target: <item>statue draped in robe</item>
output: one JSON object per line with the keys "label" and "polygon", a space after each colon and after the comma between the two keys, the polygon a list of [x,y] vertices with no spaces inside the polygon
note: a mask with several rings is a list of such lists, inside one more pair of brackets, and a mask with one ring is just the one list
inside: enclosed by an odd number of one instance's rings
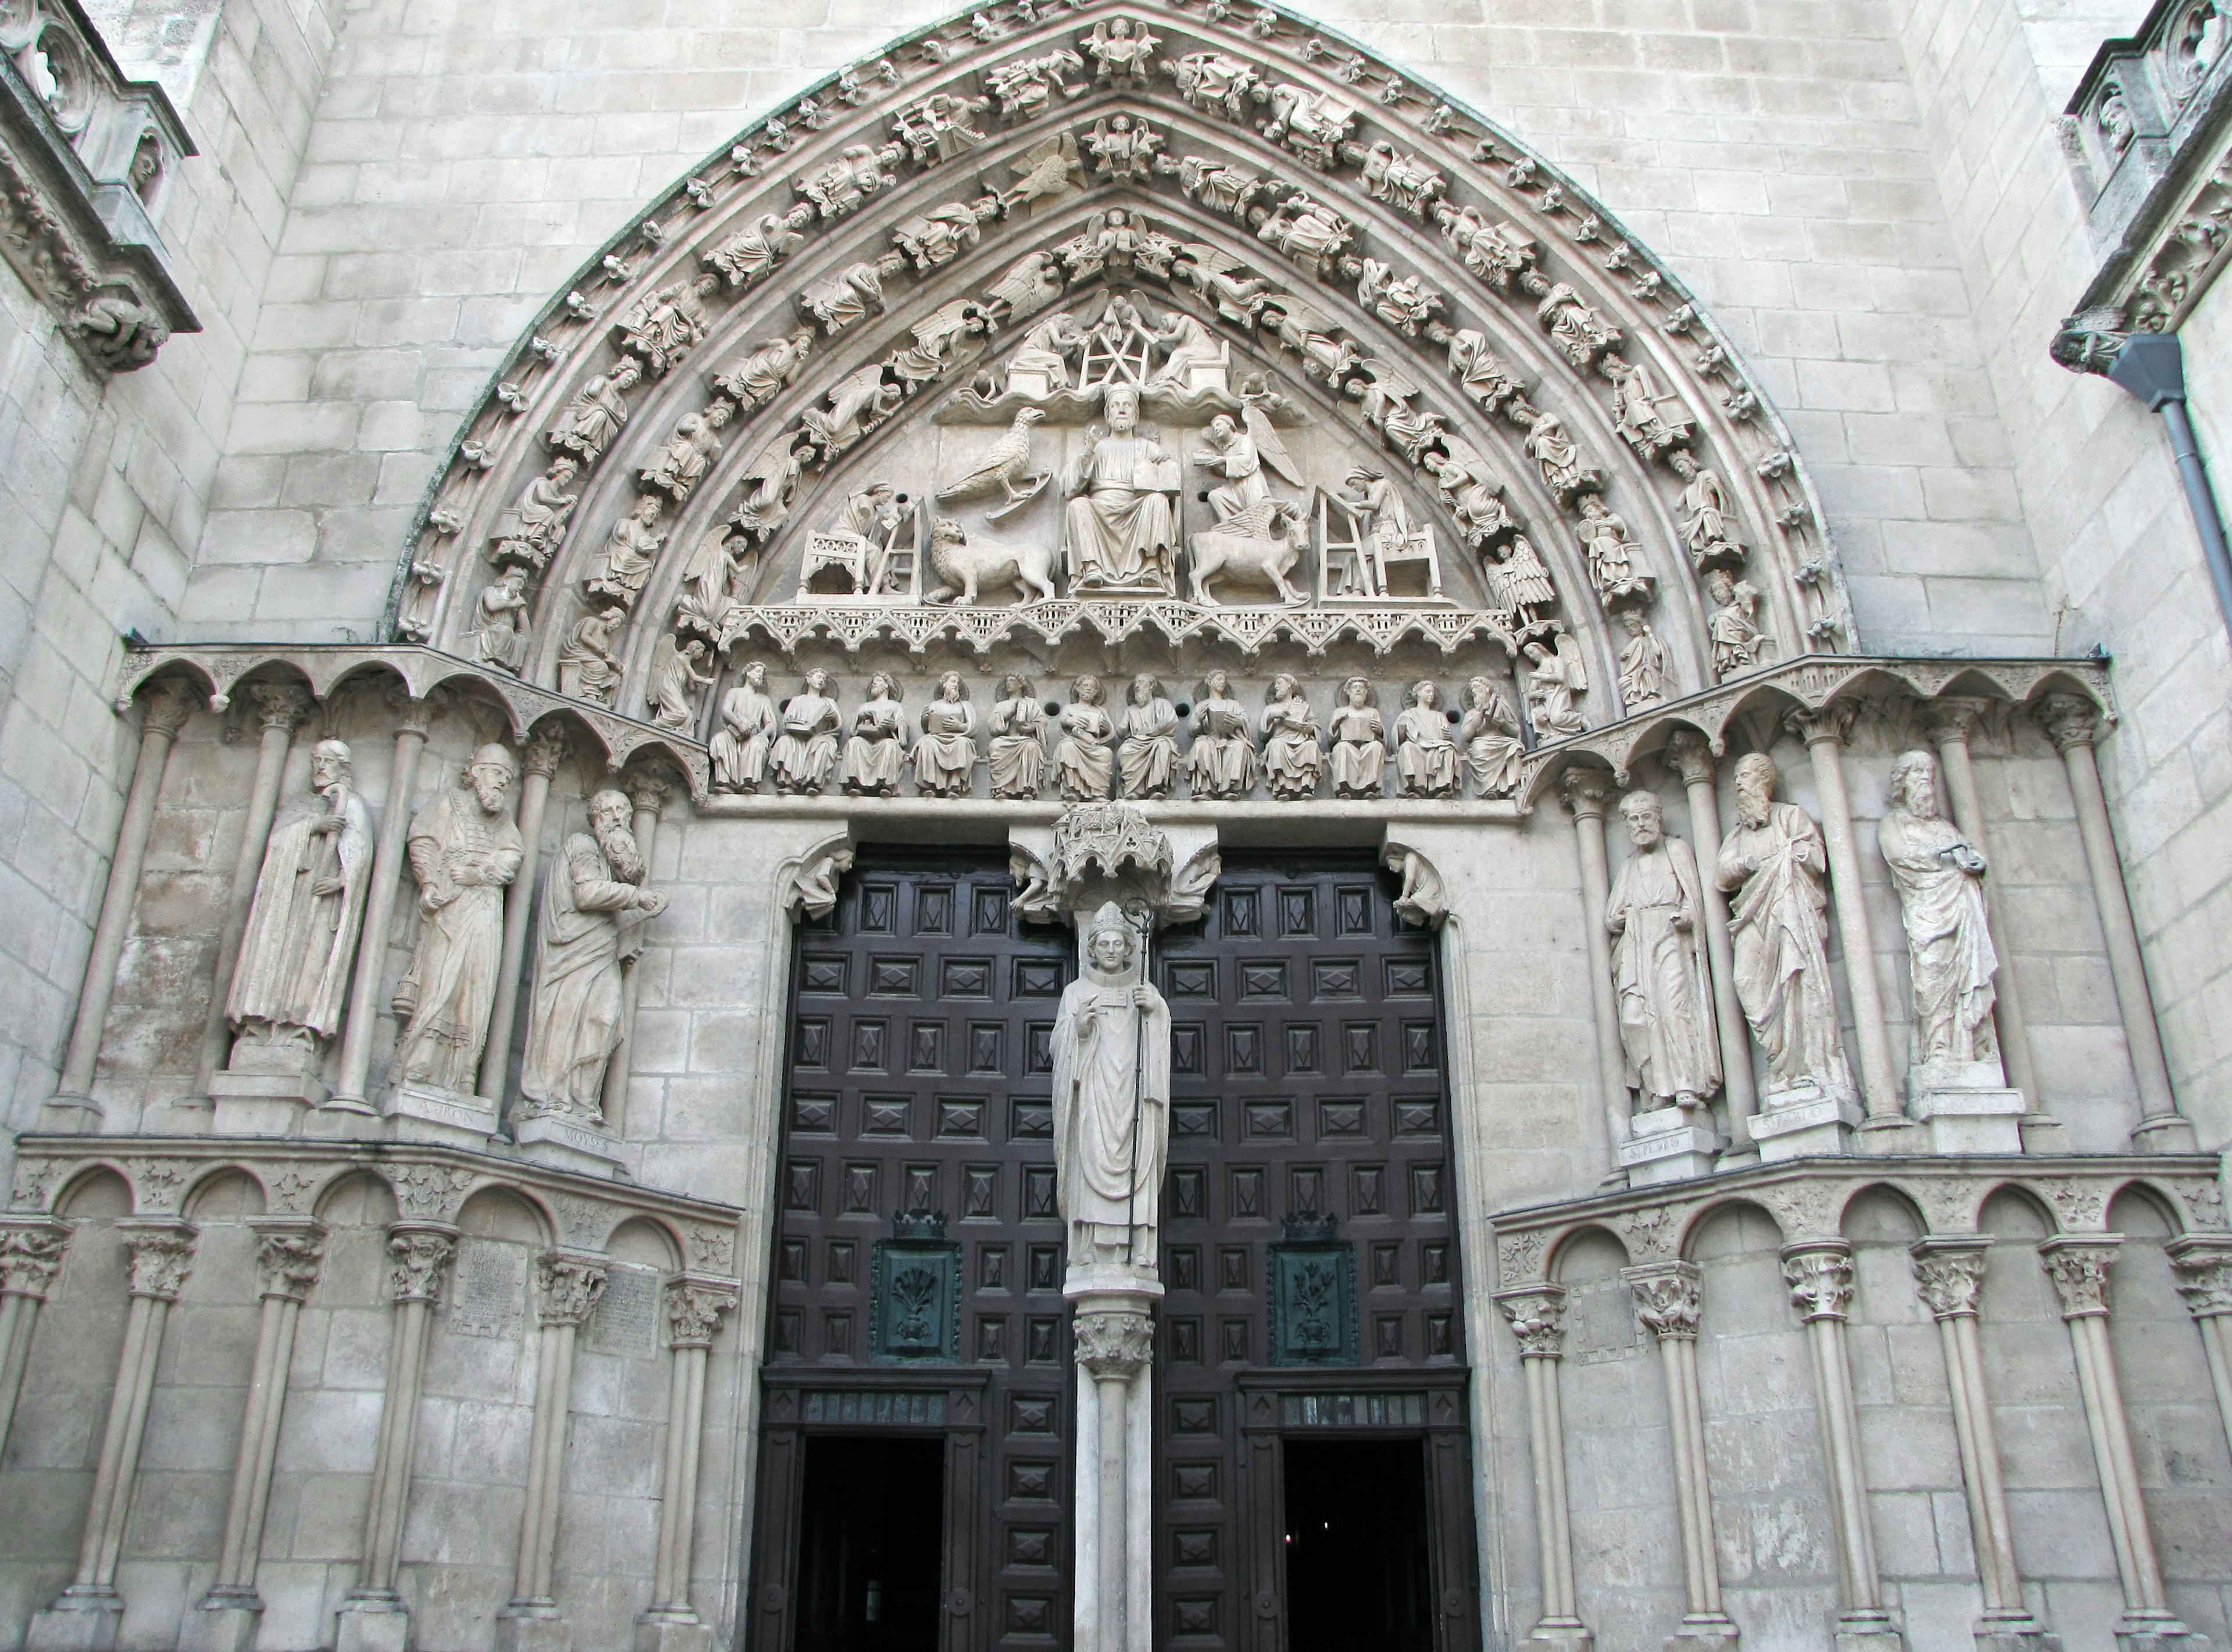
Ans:
{"label": "statue draped in robe", "polygon": [[1636,850],[1614,878],[1606,917],[1612,938],[1612,965],[1619,1033],[1627,1064],[1627,1082],[1638,1093],[1639,1111],[1673,1105],[1690,1110],[1701,1106],[1722,1081],[1720,1056],[1711,1016],[1711,991],[1703,949],[1704,910],[1699,872],[1690,844],[1664,837],[1660,804],[1653,794],[1638,791],[1623,800],[1619,811],[1629,826]]}
{"label": "statue draped in robe", "polygon": [[1168,593],[1175,591],[1174,560],[1178,533],[1170,496],[1162,486],[1166,458],[1157,443],[1136,432],[1137,394],[1129,386],[1117,385],[1106,392],[1106,427],[1078,464],[1065,515],[1066,557],[1071,588],[1152,586]]}
{"label": "statue draped in robe", "polygon": [[1171,1015],[1164,997],[1144,980],[1141,940],[1113,902],[1100,908],[1085,940],[1085,972],[1065,990],[1053,1034],[1054,1138],[1058,1208],[1068,1228],[1070,1265],[1120,1261],[1151,1272],[1156,1265],[1159,1194],[1167,1149],[1171,1064]]}
{"label": "statue draped in robe", "polygon": [[1913,1066],[1937,1062],[1998,1064],[2000,1058],[1993,1021],[1998,958],[1988,926],[1983,858],[1957,826],[1938,813],[1936,759],[1919,750],[1899,757],[1891,773],[1892,806],[1879,825],[1879,844],[1899,895],[1909,946],[1914,1009]]}

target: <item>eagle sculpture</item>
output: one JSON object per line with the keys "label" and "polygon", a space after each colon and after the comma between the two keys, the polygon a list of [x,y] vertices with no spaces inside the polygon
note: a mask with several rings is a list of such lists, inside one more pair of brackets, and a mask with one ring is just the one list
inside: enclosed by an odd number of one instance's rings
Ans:
{"label": "eagle sculpture", "polygon": [[1049,473],[1028,473],[1031,452],[1031,428],[1045,418],[1043,410],[1028,405],[1016,411],[1009,430],[999,437],[976,469],[935,494],[938,503],[949,504],[988,497],[997,492],[1005,495],[1004,502],[984,513],[988,522],[998,522],[1024,507],[1043,489]]}

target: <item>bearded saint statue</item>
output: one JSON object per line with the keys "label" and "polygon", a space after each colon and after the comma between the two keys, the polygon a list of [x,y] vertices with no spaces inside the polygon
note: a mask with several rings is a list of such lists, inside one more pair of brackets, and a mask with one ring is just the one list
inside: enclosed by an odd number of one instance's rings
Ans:
{"label": "bearded saint statue", "polygon": [[1053,1037],[1054,1138],[1058,1206],[1067,1228],[1072,1264],[1114,1263],[1152,1272],[1157,1261],[1158,1208],[1167,1147],[1171,1065],[1171,1014],[1164,997],[1145,978],[1144,942],[1113,901],[1095,914],[1084,940],[1084,975],[1065,990]]}

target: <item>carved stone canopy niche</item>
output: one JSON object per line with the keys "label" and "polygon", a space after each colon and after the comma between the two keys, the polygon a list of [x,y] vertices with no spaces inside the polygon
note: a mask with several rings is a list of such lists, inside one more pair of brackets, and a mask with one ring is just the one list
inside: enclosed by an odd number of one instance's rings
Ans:
{"label": "carved stone canopy niche", "polygon": [[1150,632],[1189,663],[1273,652],[1327,666],[1299,690],[1323,716],[1354,657],[1434,655],[1445,678],[1497,676],[1526,707],[1534,739],[1561,738],[1801,655],[1852,648],[1849,603],[1789,435],[1708,316],[1599,206],[1503,132],[1271,7],[1239,14],[1008,0],[844,71],[693,169],[586,267],[519,341],[431,491],[396,581],[395,632],[615,712],[704,738],[720,694],[750,658],[783,679],[831,647],[1051,674],[1065,642],[1106,644]]}

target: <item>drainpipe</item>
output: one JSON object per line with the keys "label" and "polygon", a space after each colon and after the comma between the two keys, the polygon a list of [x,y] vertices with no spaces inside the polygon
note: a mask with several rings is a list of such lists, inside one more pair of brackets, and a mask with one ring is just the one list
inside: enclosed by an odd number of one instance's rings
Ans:
{"label": "drainpipe", "polygon": [[2224,623],[2232,632],[2232,553],[2229,553],[2223,521],[2196,445],[2188,411],[2180,340],[2175,333],[2138,333],[2128,337],[2105,371],[2105,376],[2160,414],[2166,429]]}

